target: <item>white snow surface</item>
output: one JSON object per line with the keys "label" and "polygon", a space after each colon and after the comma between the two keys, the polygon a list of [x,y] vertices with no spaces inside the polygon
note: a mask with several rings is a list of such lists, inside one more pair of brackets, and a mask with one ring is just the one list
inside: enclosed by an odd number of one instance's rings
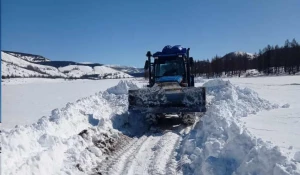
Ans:
{"label": "white snow surface", "polygon": [[267,141],[271,142],[280,147],[280,148],[285,154],[291,158],[295,157],[294,156],[295,152],[300,151],[300,132],[299,128],[300,118],[300,101],[298,100],[300,97],[300,76],[275,76],[271,77],[247,78],[234,78],[226,79],[233,83],[233,84],[237,84],[241,87],[247,87],[252,89],[256,91],[259,95],[259,96],[279,105],[281,107],[276,109],[268,111],[262,111],[254,115],[254,114],[249,115],[249,117],[241,118],[242,121],[245,122],[247,129],[257,137]]}
{"label": "white snow surface", "polygon": [[[267,100],[261,97],[261,90],[257,93],[251,89],[237,86],[233,82],[243,81],[247,85],[252,80],[245,79],[230,79],[226,81],[219,79],[205,81],[204,85],[207,89],[208,108],[206,113],[195,126],[187,127],[184,132],[176,130],[154,133],[150,131],[140,136],[130,138],[125,136],[121,133],[126,127],[120,130],[128,116],[126,112],[128,104],[127,93],[128,89],[139,87],[145,82],[139,81],[139,85],[134,85],[135,82],[122,81],[115,87],[109,89],[67,104],[64,108],[53,110],[50,116],[39,119],[37,123],[10,129],[4,129],[2,135],[2,159],[11,161],[3,161],[2,172],[6,174],[89,174],[96,171],[96,167],[100,168],[102,173],[111,174],[248,174],[300,174],[299,151],[290,157],[283,152],[281,148],[265,141],[265,137],[259,138],[248,128],[249,124],[244,125],[242,119],[249,119],[253,116],[263,117],[277,110],[290,110],[295,105],[297,100],[283,101]],[[121,149],[107,158],[107,151],[118,140],[123,140],[126,145],[120,144]],[[297,83],[288,83],[285,88],[297,92]],[[276,86],[281,83],[274,81],[274,95],[275,89],[283,91]],[[250,86],[266,89],[263,85],[250,84]],[[130,123],[137,130],[143,125]],[[266,80],[258,79],[254,82],[266,83]],[[21,85],[13,82],[9,87]],[[294,84],[295,89],[291,89],[290,84]],[[134,122],[139,120],[136,115]],[[47,83],[48,86],[56,83]],[[105,79],[103,85],[107,84]],[[293,82],[296,77],[292,77]]]}

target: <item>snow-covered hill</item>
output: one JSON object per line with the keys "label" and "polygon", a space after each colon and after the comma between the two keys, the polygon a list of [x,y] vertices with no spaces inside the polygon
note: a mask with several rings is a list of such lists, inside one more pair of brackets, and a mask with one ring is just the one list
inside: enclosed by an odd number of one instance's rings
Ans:
{"label": "snow-covered hill", "polygon": [[39,64],[27,61],[22,57],[22,58],[14,56],[5,52],[1,52],[2,59],[1,64],[2,62],[2,77],[6,78],[9,77],[11,78],[16,77],[49,77],[72,78],[97,78],[95,79],[102,78],[128,78],[133,76],[128,74],[109,67],[103,66],[93,66],[95,65],[99,65],[101,64],[81,65],[71,65],[57,68],[52,66]]}
{"label": "snow-covered hill", "polygon": [[113,65],[107,65],[105,66],[110,67],[120,71],[125,72],[129,74],[142,73],[144,72],[144,69],[143,68],[139,68],[127,66]]}
{"label": "snow-covered hill", "polygon": [[255,58],[256,56],[257,58],[257,55],[250,53],[239,51],[234,51],[236,52],[231,52],[223,56],[223,58],[227,56],[231,57],[246,56],[249,60],[250,58],[250,60]]}
{"label": "snow-covered hill", "polygon": [[[29,77],[32,75],[43,75],[46,77],[51,77],[49,76],[58,77],[66,77],[66,75],[62,73],[57,69],[53,67],[41,65],[29,62],[11,55],[4,52],[1,52],[2,60],[2,75],[20,75],[20,77]],[[32,73],[35,72],[35,74]]]}
{"label": "snow-covered hill", "polygon": [[43,74],[30,70],[23,68],[13,64],[14,63],[8,63],[3,61],[1,62],[2,70],[2,76],[5,77],[37,77],[42,77],[43,75]]}
{"label": "snow-covered hill", "polygon": [[20,58],[26,61],[33,62],[41,62],[50,61],[50,60],[42,56],[38,55],[31,54],[18,52],[10,51],[2,51],[4,52],[11,55],[16,57],[19,58]]}
{"label": "snow-covered hill", "polygon": [[64,73],[70,77],[77,77],[77,78],[81,77],[85,75],[97,75],[103,78],[128,78],[133,77],[123,72],[119,71],[116,70],[109,67],[103,66],[98,66],[92,67],[88,66],[76,65],[69,65],[71,66],[60,67],[59,70]]}

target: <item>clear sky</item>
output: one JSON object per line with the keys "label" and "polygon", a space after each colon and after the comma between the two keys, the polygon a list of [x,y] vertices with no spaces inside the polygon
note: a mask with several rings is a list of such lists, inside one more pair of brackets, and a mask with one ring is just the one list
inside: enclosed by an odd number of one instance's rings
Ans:
{"label": "clear sky", "polygon": [[146,58],[145,54],[149,50],[153,52],[160,50],[166,45],[175,45],[179,44],[191,48],[191,55],[196,59],[204,59],[213,57],[217,54],[221,56],[232,51],[238,51],[255,52],[269,44],[273,45],[277,44],[282,45],[286,39],[300,41],[300,0],[191,0],[187,1],[171,0],[115,0],[111,1],[97,0],[2,0],[1,14],[2,22],[1,26],[2,32],[1,41],[3,50],[11,50],[42,55],[53,60],[71,60],[81,62],[95,62],[107,64],[115,64],[142,67]]}

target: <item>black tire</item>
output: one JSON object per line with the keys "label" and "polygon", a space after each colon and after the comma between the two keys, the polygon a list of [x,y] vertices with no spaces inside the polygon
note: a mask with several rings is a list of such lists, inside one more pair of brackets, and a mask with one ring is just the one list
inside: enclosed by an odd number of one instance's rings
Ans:
{"label": "black tire", "polygon": [[194,124],[196,121],[196,115],[191,113],[192,114],[183,114],[181,115],[182,123],[189,126]]}
{"label": "black tire", "polygon": [[157,120],[157,115],[155,114],[147,114],[145,115],[145,119],[147,123],[147,124],[152,125],[156,125],[158,121]]}

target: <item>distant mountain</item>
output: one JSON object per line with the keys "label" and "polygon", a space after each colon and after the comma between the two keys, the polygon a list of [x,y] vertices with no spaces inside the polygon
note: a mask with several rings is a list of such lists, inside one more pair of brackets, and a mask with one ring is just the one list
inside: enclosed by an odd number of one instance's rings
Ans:
{"label": "distant mountain", "polygon": [[78,78],[83,77],[87,77],[91,76],[93,77],[98,75],[98,77],[105,78],[127,78],[131,77],[130,75],[121,71],[116,70],[109,67],[103,66],[105,65],[100,66],[96,66],[78,65],[68,65],[70,66],[61,67],[57,69],[65,74],[69,77],[74,77]]}
{"label": "distant mountain", "polygon": [[27,61],[21,58],[13,56],[13,55],[5,53],[6,52],[1,52],[2,60],[1,59],[2,65],[2,76],[17,77],[30,77],[34,76],[51,77],[49,76],[56,77],[67,77],[66,75],[62,73],[56,68],[51,66],[47,66],[41,65]]}
{"label": "distant mountain", "polygon": [[127,73],[130,75],[134,76],[135,77],[143,77],[144,75],[144,68],[139,68],[127,66],[113,65],[107,65],[105,66],[110,67],[117,70]]}
{"label": "distant mountain", "polygon": [[104,64],[96,63],[79,63],[72,61],[48,61],[46,62],[38,62],[38,64],[52,66],[57,68],[62,67],[73,65],[82,66],[88,66],[90,67],[101,66]]}
{"label": "distant mountain", "polygon": [[[8,53],[3,51],[1,54],[2,58],[1,63],[2,68],[1,72],[2,74],[2,78],[27,77],[64,78],[81,78],[86,79],[121,78],[128,78],[132,76],[127,73],[114,69],[98,63],[90,63],[86,64],[73,62],[69,61],[51,61],[48,59],[42,62],[32,62],[24,59],[25,57],[23,53],[23,55],[17,54],[19,56],[15,56],[17,52],[10,52]],[[27,60],[29,57],[33,58],[31,54],[26,54]]]}
{"label": "distant mountain", "polygon": [[38,55],[31,54],[19,52],[11,51],[2,51],[4,52],[11,55],[16,57],[19,58],[20,58],[26,61],[33,62],[45,62],[50,61],[50,60],[42,56]]}
{"label": "distant mountain", "polygon": [[238,51],[234,51],[236,52],[231,52],[223,56],[223,58],[226,57],[237,57],[242,56],[242,57],[246,56],[249,60],[251,60],[257,57],[257,55],[250,53]]}

